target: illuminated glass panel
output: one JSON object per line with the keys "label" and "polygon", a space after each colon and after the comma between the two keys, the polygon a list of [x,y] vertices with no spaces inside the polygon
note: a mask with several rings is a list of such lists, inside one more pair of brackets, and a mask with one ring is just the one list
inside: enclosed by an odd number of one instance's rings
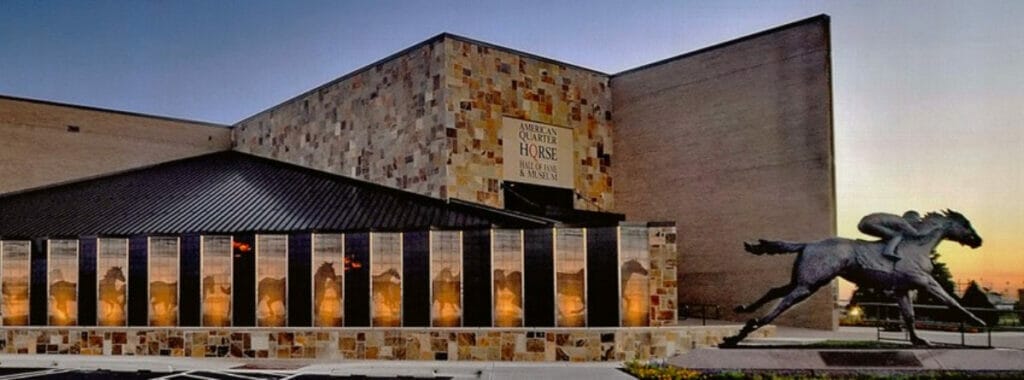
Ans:
{"label": "illuminated glass panel", "polygon": [[493,296],[494,308],[494,327],[522,327],[524,319],[523,304],[523,272],[524,258],[522,230],[493,230],[492,241]]}
{"label": "illuminated glass panel", "polygon": [[625,326],[649,326],[649,278],[650,262],[648,248],[648,229],[643,227],[619,227],[619,251],[620,285],[619,290],[621,295],[620,308],[620,325]]}
{"label": "illuminated glass panel", "polygon": [[287,235],[256,235],[256,244],[257,300],[256,306],[257,326],[270,327],[276,327],[285,326],[287,322],[287,273],[288,266]]}
{"label": "illuminated glass panel", "polygon": [[48,247],[48,324],[52,326],[67,326],[76,325],[78,320],[77,310],[78,272],[78,240],[48,240]]}
{"label": "illuminated glass panel", "polygon": [[231,322],[232,262],[232,238],[228,236],[201,236],[201,257],[202,297],[201,303],[203,326],[230,326]]}
{"label": "illuminated glass panel", "polygon": [[431,315],[433,327],[457,327],[462,325],[462,240],[460,231],[430,231],[430,238]]}
{"label": "illuminated glass panel", "polygon": [[96,270],[97,286],[97,323],[101,326],[124,326],[127,322],[127,291],[128,257],[128,239],[100,238],[97,242]]}
{"label": "illuminated glass panel", "polygon": [[0,273],[2,280],[2,303],[0,303],[0,310],[3,316],[3,326],[24,326],[29,324],[30,263],[31,241],[0,241]]}
{"label": "illuminated glass panel", "polygon": [[401,325],[402,295],[401,282],[402,266],[402,233],[371,233],[370,250],[371,288],[371,310],[372,326],[381,326],[392,327]]}
{"label": "illuminated glass panel", "polygon": [[586,323],[586,252],[585,229],[555,229],[555,261],[556,283],[556,326],[561,327],[584,327]]}
{"label": "illuminated glass panel", "polygon": [[179,259],[180,243],[178,237],[150,237],[149,242],[148,274],[149,284],[149,326],[177,326],[179,311]]}
{"label": "illuminated glass panel", "polygon": [[321,327],[339,327],[343,326],[344,296],[344,285],[343,276],[346,269],[344,253],[344,234],[314,234],[313,239],[313,304],[314,326]]}

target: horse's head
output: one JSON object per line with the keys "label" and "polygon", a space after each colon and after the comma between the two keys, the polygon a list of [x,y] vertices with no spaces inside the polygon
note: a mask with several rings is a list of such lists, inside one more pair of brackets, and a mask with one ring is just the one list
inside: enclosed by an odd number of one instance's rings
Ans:
{"label": "horse's head", "polygon": [[314,277],[318,278],[324,276],[332,278],[336,276],[336,273],[333,266],[333,263],[325,261],[318,268]]}
{"label": "horse's head", "polygon": [[123,282],[127,281],[120,266],[116,266],[109,268],[105,275],[105,278],[110,279],[117,280]]}
{"label": "horse's head", "polygon": [[945,231],[944,237],[949,240],[953,241],[972,248],[979,248],[982,244],[982,239],[973,228],[969,220],[961,214],[955,211],[947,209],[938,213],[930,213],[926,216],[926,220],[930,219],[940,225]]}

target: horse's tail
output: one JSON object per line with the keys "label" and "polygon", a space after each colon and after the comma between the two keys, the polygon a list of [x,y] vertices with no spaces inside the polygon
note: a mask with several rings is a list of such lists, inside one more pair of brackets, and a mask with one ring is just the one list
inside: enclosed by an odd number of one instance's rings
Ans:
{"label": "horse's tail", "polygon": [[802,251],[806,247],[806,243],[795,243],[780,241],[770,241],[761,239],[756,244],[752,244],[744,242],[744,247],[746,251],[756,255],[761,255],[768,254],[768,255],[797,253]]}

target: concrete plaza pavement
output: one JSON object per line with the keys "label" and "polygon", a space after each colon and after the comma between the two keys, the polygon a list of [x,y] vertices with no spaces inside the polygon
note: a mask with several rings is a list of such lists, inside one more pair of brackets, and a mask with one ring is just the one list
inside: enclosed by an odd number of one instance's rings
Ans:
{"label": "concrete plaza pavement", "polygon": [[[772,338],[762,338],[761,341],[779,340],[783,341],[788,340],[796,342],[803,341],[842,340],[857,340],[872,341],[877,339],[878,333],[877,329],[873,327],[859,327],[841,326],[837,331],[826,331],[780,326],[776,327],[776,336]],[[1024,350],[1024,332],[1014,331],[1000,331],[991,333],[991,347]],[[934,343],[957,345],[961,344],[961,333],[955,332],[924,330],[918,330],[918,335]],[[988,334],[983,332],[963,334],[963,343],[970,346],[988,346]],[[904,332],[881,332],[882,338],[895,339],[906,339]],[[758,339],[751,339],[751,341],[758,341]]]}
{"label": "concrete plaza pavement", "polygon": [[[832,340],[855,341],[876,341],[879,337],[879,330],[873,327],[856,327],[842,326],[835,331],[817,330],[776,325],[775,336],[766,338],[751,338],[744,340],[745,348],[733,349],[701,348],[669,359],[670,364],[688,368],[709,369],[795,369],[818,370],[853,369],[862,370],[892,370],[892,367],[846,367],[831,365],[822,360],[821,351],[871,351],[867,350],[833,349],[796,349],[774,348],[770,346],[795,346]],[[875,351],[898,351],[899,355],[912,357],[919,362],[919,366],[905,369],[918,370],[1012,371],[1024,371],[1024,332],[994,332],[966,333],[924,330],[917,330],[921,337],[945,347],[927,348],[888,349]],[[881,332],[882,339],[906,340],[905,332]],[[728,324],[736,322],[720,321],[704,321],[709,324]],[[972,345],[975,349],[961,349],[960,344]],[[685,322],[689,324],[700,324],[700,320]],[[991,345],[992,349],[982,348]]]}
{"label": "concrete plaza pavement", "polygon": [[[775,336],[767,338],[748,338],[743,342],[766,344],[792,344],[811,343],[829,340],[842,340],[875,341],[878,337],[878,330],[873,327],[840,326],[837,330],[833,331],[781,326],[776,326]],[[1000,331],[991,333],[991,347],[1024,350],[1024,331]],[[924,330],[918,329],[918,335],[934,343],[950,344],[957,345],[961,344],[961,333],[955,332]],[[988,334],[984,332],[964,333],[963,338],[965,344],[971,346],[988,346]],[[882,332],[880,336],[884,339],[905,339],[905,332]],[[707,325],[736,325],[738,321],[706,320]],[[681,325],[700,325],[704,323],[699,318],[680,321]]]}

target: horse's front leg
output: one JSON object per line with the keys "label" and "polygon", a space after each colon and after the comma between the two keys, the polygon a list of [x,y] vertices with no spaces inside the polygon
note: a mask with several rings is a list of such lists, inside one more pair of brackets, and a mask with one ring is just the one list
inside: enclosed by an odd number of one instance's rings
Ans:
{"label": "horse's front leg", "polygon": [[903,290],[895,295],[904,322],[906,326],[912,344],[916,346],[931,346],[930,342],[918,336],[916,332],[915,323],[915,316],[913,306],[907,290]]}
{"label": "horse's front leg", "polygon": [[923,288],[942,302],[949,307],[957,310],[972,320],[978,325],[984,327],[988,324],[979,318],[959,304],[957,300],[947,293],[934,278],[929,277],[924,284]]}

